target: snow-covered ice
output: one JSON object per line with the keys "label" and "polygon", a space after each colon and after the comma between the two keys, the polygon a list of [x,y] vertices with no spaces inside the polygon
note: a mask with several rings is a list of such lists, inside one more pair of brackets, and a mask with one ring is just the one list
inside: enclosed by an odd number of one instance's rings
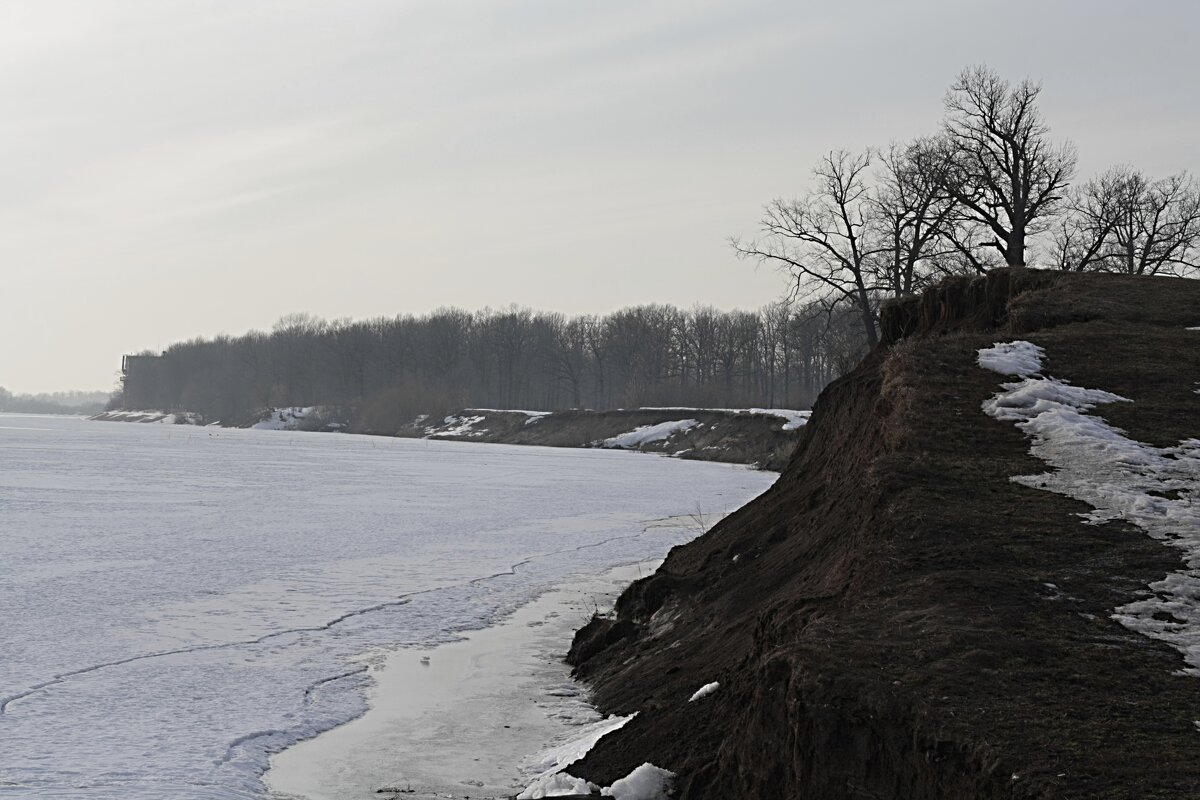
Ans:
{"label": "snow-covered ice", "polygon": [[384,647],[433,645],[491,624],[573,574],[656,557],[696,534],[687,527],[649,526],[649,519],[733,510],[769,486],[774,475],[711,463],[640,458],[617,452],[153,425],[107,425],[76,419],[5,415],[0,430],[0,639],[6,648],[0,663],[0,794],[7,798],[265,798],[261,777],[270,754],[360,715],[373,679],[364,660]]}
{"label": "snow-covered ice", "polygon": [[697,689],[690,697],[688,702],[694,702],[715,693],[719,688],[719,682],[711,682]]}
{"label": "snow-covered ice", "polygon": [[[1200,677],[1200,507],[1195,502],[1200,493],[1200,439],[1187,439],[1172,447],[1159,448],[1133,439],[1091,412],[1098,405],[1132,401],[1107,391],[1073,386],[1068,382],[1040,375],[1042,351],[1026,341],[980,350],[979,363],[1004,374],[1026,377],[1019,381],[1002,384],[1002,390],[983,404],[984,411],[997,419],[1011,421],[1032,439],[1031,453],[1052,467],[1050,472],[1011,479],[1026,486],[1055,492],[1086,502],[1094,509],[1083,516],[1092,525],[1121,519],[1182,552],[1185,567],[1150,585],[1150,596],[1117,608],[1112,618],[1131,629],[1173,645],[1183,653],[1188,673]],[[1037,363],[1032,365],[1029,355],[1037,351]],[[1011,353],[1023,353],[1022,358],[1012,358]]]}
{"label": "snow-covered ice", "polygon": [[628,432],[601,441],[601,447],[613,449],[635,449],[645,444],[657,442],[666,440],[678,433],[686,431],[700,423],[694,419],[682,419],[684,420],[669,421],[652,425],[640,426]]}

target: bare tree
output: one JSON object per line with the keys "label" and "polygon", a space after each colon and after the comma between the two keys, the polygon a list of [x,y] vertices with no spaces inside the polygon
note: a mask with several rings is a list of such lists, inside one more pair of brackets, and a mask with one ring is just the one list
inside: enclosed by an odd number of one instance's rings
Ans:
{"label": "bare tree", "polygon": [[796,200],[776,199],[767,206],[761,224],[761,237],[747,244],[734,240],[732,245],[739,256],[775,266],[789,273],[794,281],[794,296],[820,297],[831,311],[847,302],[856,310],[870,347],[877,344],[877,298],[873,267],[883,249],[878,241],[879,209],[866,182],[871,159],[869,154],[855,154],[839,150],[827,154],[813,169],[816,187],[806,195]]}
{"label": "bare tree", "polygon": [[1013,87],[985,65],[965,69],[949,89],[945,99],[946,117],[943,123],[943,141],[950,165],[945,186],[961,207],[967,233],[979,238],[971,228],[981,227],[991,234],[991,242],[977,244],[959,235],[956,240],[957,250],[977,271],[986,271],[988,263],[976,254],[977,246],[995,247],[1008,266],[1025,266],[1028,240],[1060,207],[1075,170],[1076,154],[1070,143],[1055,145],[1048,140],[1049,130],[1036,103],[1042,87],[1026,79]]}
{"label": "bare tree", "polygon": [[1072,194],[1066,214],[1058,220],[1053,231],[1050,253],[1054,268],[1065,271],[1084,271],[1098,268],[1103,260],[1105,247],[1118,220],[1119,198],[1127,193],[1128,168],[1118,166],[1089,181]]}
{"label": "bare tree", "polygon": [[930,271],[926,265],[953,253],[953,248],[944,241],[955,210],[954,199],[945,189],[948,164],[945,150],[929,139],[919,139],[909,144],[893,144],[879,156],[881,167],[874,201],[877,207],[883,247],[877,270],[879,283],[894,297],[909,295],[922,288]]}
{"label": "bare tree", "polygon": [[1184,171],[1156,181],[1151,181],[1140,172],[1125,168],[1120,190],[1115,197],[1115,221],[1099,259],[1105,269],[1131,274],[1185,274],[1200,268],[1200,253],[1196,252],[1200,239],[1200,186]]}

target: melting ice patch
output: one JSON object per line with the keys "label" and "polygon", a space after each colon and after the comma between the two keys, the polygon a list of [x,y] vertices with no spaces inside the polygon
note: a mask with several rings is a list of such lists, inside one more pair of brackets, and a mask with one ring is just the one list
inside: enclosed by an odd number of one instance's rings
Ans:
{"label": "melting ice patch", "polygon": [[[600,795],[618,800],[667,800],[676,774],[647,762],[636,768],[625,777],[617,780],[610,786],[600,789]],[[559,773],[539,778],[517,796],[517,800],[527,800],[568,795],[593,794],[599,787],[583,779],[577,778],[566,773]]]}
{"label": "melting ice patch", "polygon": [[1025,376],[1041,372],[1041,360],[1045,353],[1041,348],[1027,341],[1019,341],[1010,343],[995,343],[992,347],[981,349],[978,355],[978,362],[981,367],[1007,375]]}
{"label": "melting ice patch", "polygon": [[602,737],[623,727],[637,715],[610,717],[585,726],[566,739],[547,749],[527,759],[523,765],[523,772],[536,773],[538,778],[558,772],[570,764],[584,757]]}
{"label": "melting ice patch", "polygon": [[1076,387],[1065,381],[1041,376],[1042,349],[1028,342],[1017,341],[979,350],[979,365],[1022,380],[1002,384],[1002,391],[983,403],[983,410],[996,419],[1014,422],[1032,440],[1031,453],[1047,463],[1053,471],[1011,478],[1017,483],[1062,494],[1088,503],[1094,509],[1082,516],[1092,525],[1121,519],[1183,552],[1185,568],[1149,585],[1154,595],[1117,608],[1111,617],[1130,629],[1172,645],[1182,653],[1188,666],[1183,672],[1200,678],[1200,511],[1195,502],[1200,486],[1200,439],[1190,438],[1173,447],[1160,448],[1128,438],[1124,431],[1089,413],[1095,406],[1131,400],[1103,390]]}
{"label": "melting ice patch", "polygon": [[619,800],[664,800],[668,797],[675,775],[671,772],[648,763],[644,763],[608,787],[601,787],[563,771],[569,765],[585,756],[602,737],[623,727],[637,715],[608,718],[586,726],[582,730],[555,746],[527,759],[523,765],[525,774],[537,773],[523,791],[516,796],[517,800],[524,800],[569,795],[594,794],[598,789],[601,795]]}

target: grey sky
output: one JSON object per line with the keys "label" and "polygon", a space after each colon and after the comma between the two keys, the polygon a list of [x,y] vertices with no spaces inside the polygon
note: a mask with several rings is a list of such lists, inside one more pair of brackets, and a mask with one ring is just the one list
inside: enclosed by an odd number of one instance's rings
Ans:
{"label": "grey sky", "polygon": [[305,311],[330,318],[420,313],[448,303],[472,309],[513,303],[577,314],[651,302],[754,308],[779,296],[783,279],[732,257],[726,237],[752,233],[764,202],[803,191],[811,163],[829,148],[880,144],[930,131],[939,119],[944,88],[964,65],[986,61],[1012,80],[1030,76],[1044,81],[1043,107],[1056,136],[1076,141],[1083,176],[1124,161],[1156,174],[1199,168],[1200,5],[1193,2],[952,2],[945,0],[816,3],[755,0],[5,0],[0,3],[0,336],[0,384],[18,392],[111,386],[121,354],[196,336],[268,327],[284,312]]}

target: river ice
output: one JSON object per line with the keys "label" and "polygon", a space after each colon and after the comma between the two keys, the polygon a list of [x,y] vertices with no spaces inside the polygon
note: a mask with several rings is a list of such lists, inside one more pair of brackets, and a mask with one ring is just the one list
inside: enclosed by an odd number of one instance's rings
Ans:
{"label": "river ice", "polygon": [[715,515],[734,509],[768,487],[775,476],[740,468],[608,451],[531,448],[334,435],[91,422],[75,419],[5,415],[0,420],[0,760],[0,798],[253,798],[266,796],[261,780],[270,754],[363,713],[368,677],[361,656],[382,647],[434,644],[491,624],[570,575],[655,558],[699,531],[655,522],[668,516]]}

